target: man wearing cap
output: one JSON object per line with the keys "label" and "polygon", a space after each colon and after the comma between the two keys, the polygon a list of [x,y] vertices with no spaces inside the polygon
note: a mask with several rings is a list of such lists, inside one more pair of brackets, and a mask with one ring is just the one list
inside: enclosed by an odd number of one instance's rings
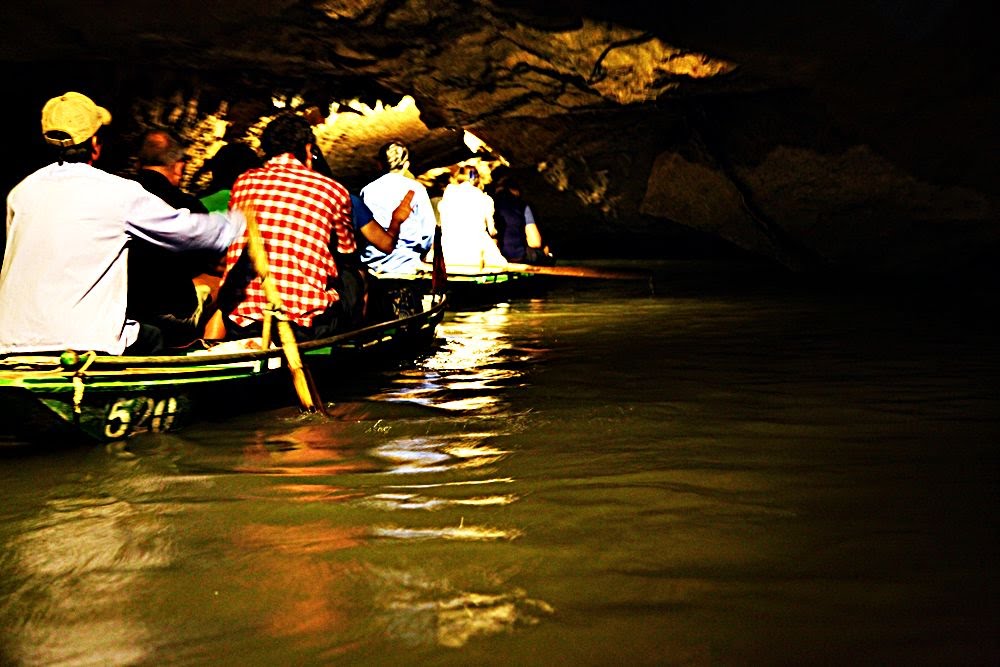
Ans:
{"label": "man wearing cap", "polygon": [[111,121],[111,114],[81,93],[70,92],[48,101],[42,110],[42,132],[47,143],[56,151],[55,161],[29,175],[11,190],[7,199],[7,245],[0,276],[0,354],[61,351],[67,349],[115,354],[155,354],[161,352],[162,338],[158,328],[126,317],[128,279],[129,242],[136,238],[173,250],[204,249],[222,253],[243,230],[244,221],[240,215],[196,214],[184,209],[176,210],[135,182],[94,168],[103,146],[97,132]]}
{"label": "man wearing cap", "polygon": [[410,202],[410,214],[399,228],[397,241],[391,252],[386,253],[372,244],[366,244],[362,251],[362,260],[374,273],[413,273],[426,266],[421,259],[431,247],[436,225],[436,218],[425,186],[414,178],[409,172],[410,162],[408,148],[401,141],[393,141],[386,144],[379,150],[377,158],[384,172],[382,176],[365,186],[360,193],[364,204],[369,208],[375,219],[384,229],[390,230],[394,210],[411,190],[414,194]]}

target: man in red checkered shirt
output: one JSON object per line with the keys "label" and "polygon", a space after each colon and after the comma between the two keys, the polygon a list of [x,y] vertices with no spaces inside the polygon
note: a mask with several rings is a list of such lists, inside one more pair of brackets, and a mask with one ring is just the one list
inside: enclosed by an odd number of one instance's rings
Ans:
{"label": "man in red checkered shirt", "polygon": [[[348,257],[357,250],[352,229],[350,195],[342,185],[312,169],[312,147],[316,139],[308,120],[291,112],[282,112],[266,126],[260,139],[266,162],[262,167],[245,172],[236,182],[231,190],[230,209],[253,209],[266,251],[271,275],[282,299],[284,311],[298,339],[307,340],[326,337],[357,323],[359,313],[343,304],[356,301],[337,291],[341,284],[334,252]],[[261,336],[263,315],[267,302],[259,277],[255,276],[244,250],[247,239],[245,232],[228,250],[220,298],[228,339]]]}

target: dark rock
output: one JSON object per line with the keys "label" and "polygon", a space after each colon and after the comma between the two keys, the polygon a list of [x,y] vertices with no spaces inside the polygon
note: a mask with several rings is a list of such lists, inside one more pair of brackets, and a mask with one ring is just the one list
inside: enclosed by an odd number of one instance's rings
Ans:
{"label": "dark rock", "polygon": [[372,175],[371,155],[395,131],[411,142],[418,167],[444,166],[470,156],[458,138],[469,129],[523,174],[549,239],[581,254],[620,256],[656,248],[664,257],[682,249],[734,246],[800,271],[949,271],[991,265],[997,246],[999,183],[992,164],[997,153],[997,80],[989,22],[962,2],[782,3],[627,3],[507,0],[455,3],[426,0],[236,0],[163,4],[109,0],[100,11],[67,0],[43,1],[6,6],[8,33],[0,44],[0,65],[7,91],[12,160],[4,167],[5,188],[39,165],[38,115],[45,99],[71,89],[86,92],[113,110],[117,139],[104,166],[113,170],[127,166],[129,138],[150,122],[168,123],[202,138],[209,120],[229,122],[229,136],[246,135],[270,112],[272,97],[325,110],[333,102],[356,98],[370,105],[412,94],[420,111],[419,123],[329,132],[320,141],[335,174],[355,188]]}

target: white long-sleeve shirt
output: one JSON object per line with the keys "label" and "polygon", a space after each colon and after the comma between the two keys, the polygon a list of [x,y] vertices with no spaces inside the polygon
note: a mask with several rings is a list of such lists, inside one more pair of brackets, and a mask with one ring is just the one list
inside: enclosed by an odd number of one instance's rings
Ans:
{"label": "white long-sleeve shirt", "polygon": [[209,249],[221,253],[244,228],[242,215],[194,214],[186,209],[176,210],[134,182],[81,163],[55,163],[34,172],[12,189],[7,198],[7,239],[0,279],[0,353],[75,350],[120,354],[138,338],[139,324],[126,318],[128,242],[133,236],[171,250]]}

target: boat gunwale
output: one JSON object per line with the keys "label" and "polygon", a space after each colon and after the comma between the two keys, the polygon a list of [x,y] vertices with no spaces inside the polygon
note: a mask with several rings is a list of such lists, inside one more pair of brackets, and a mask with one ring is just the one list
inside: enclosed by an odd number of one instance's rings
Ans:
{"label": "boat gunwale", "polygon": [[[108,368],[167,367],[173,366],[208,367],[244,362],[260,361],[283,356],[284,352],[281,347],[274,347],[264,350],[250,350],[220,354],[205,353],[172,355],[138,356],[98,355],[87,365],[88,369]],[[430,319],[439,314],[443,314],[447,304],[447,297],[440,295],[435,303],[422,312],[396,319],[388,320],[320,339],[298,342],[299,352],[305,353],[384,331],[391,328],[404,328],[408,324]],[[0,368],[0,373],[19,373],[28,370],[22,367],[31,364],[41,365],[49,360],[54,360],[44,365],[51,366],[53,371],[66,371],[71,373],[76,369],[62,367],[59,352],[31,354],[14,354],[0,358],[0,364],[11,363],[8,368]]]}

